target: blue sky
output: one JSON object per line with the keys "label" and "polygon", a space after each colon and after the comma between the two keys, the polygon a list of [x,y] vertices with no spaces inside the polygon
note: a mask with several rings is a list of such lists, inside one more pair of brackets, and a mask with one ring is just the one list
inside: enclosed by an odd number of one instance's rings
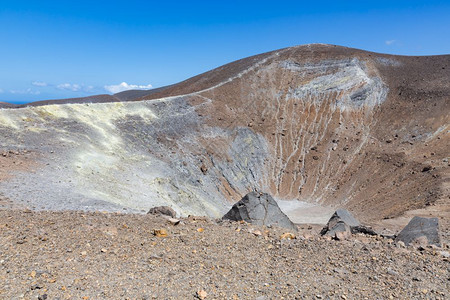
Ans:
{"label": "blue sky", "polygon": [[110,93],[129,88],[142,88],[158,87],[178,82],[229,62],[252,55],[285,47],[310,43],[328,43],[385,53],[408,55],[450,54],[450,1],[289,1],[133,1],[41,1],[0,0],[0,101],[19,102],[84,96],[93,94]]}

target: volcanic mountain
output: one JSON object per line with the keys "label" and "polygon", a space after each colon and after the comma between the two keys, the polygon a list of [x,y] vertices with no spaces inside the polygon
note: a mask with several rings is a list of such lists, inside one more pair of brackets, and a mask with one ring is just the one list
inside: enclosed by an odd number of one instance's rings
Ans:
{"label": "volcanic mountain", "polygon": [[346,207],[364,220],[378,220],[398,215],[405,211],[435,204],[449,205],[450,55],[421,57],[394,56],[329,45],[315,44],[283,49],[239,60],[171,86],[148,91],[129,91],[111,96],[105,95],[54,102],[47,101],[12,108],[4,105],[0,112],[0,194],[10,205],[45,210],[77,209],[140,212],[159,205],[169,205],[182,215],[204,215],[219,218],[237,201],[252,189],[269,193],[293,213],[298,207]]}

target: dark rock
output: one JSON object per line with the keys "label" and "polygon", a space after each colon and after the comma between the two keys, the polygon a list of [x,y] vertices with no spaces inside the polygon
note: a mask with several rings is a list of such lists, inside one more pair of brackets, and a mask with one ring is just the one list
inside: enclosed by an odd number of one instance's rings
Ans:
{"label": "dark rock", "polygon": [[43,287],[43,286],[39,284],[34,284],[36,285],[31,286],[31,290],[33,290],[42,289]]}
{"label": "dark rock", "polygon": [[222,219],[228,219],[234,221],[240,221],[242,220],[257,225],[267,225],[265,226],[273,225],[297,231],[296,225],[282,212],[277,203],[268,193],[251,192],[245,196],[231,208],[229,212],[224,215]]}
{"label": "dark rock", "polygon": [[351,214],[351,213],[344,209],[339,209],[335,211],[335,212],[328,221],[327,226],[324,227],[321,232],[321,236],[326,234],[330,236],[334,237],[337,231],[345,232],[348,229],[341,224],[346,224],[351,232],[351,227],[361,226],[361,225]]}
{"label": "dark rock", "polygon": [[321,230],[321,235],[328,235],[338,239],[335,233],[340,232],[345,235],[339,234],[340,236],[348,238],[350,234],[360,233],[372,235],[376,235],[376,233],[370,228],[361,224],[350,212],[344,209],[338,209],[332,216],[325,227]]}
{"label": "dark rock", "polygon": [[423,242],[426,238],[426,242],[430,245],[434,245],[440,247],[439,226],[437,218],[426,218],[415,216],[408,224],[398,235],[395,240],[396,242],[401,241],[407,245],[409,245],[417,241]]}
{"label": "dark rock", "polygon": [[203,174],[206,174],[208,169],[205,164],[202,164],[202,166],[200,168]]}
{"label": "dark rock", "polygon": [[[353,234],[360,233],[368,235],[374,235],[372,236],[378,235],[374,230],[367,226],[361,225],[359,226],[351,227],[351,231]],[[388,236],[383,236],[388,238],[390,237]]]}
{"label": "dark rock", "polygon": [[149,210],[148,213],[149,214],[158,215],[162,215],[169,216],[173,218],[176,218],[176,213],[171,207],[165,206],[157,206],[159,207],[154,207]]}
{"label": "dark rock", "polygon": [[427,172],[431,170],[432,170],[432,166],[428,166],[430,165],[423,167],[422,172]]}
{"label": "dark rock", "polygon": [[345,223],[351,227],[361,226],[361,224],[348,210],[344,209],[337,209],[329,221],[328,224],[341,221]]}

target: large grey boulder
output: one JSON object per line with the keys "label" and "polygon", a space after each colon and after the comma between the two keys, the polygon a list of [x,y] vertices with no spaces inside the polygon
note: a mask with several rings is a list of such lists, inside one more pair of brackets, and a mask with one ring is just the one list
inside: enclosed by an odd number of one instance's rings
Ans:
{"label": "large grey boulder", "polygon": [[297,229],[293,222],[282,212],[277,203],[268,193],[251,192],[243,197],[239,202],[235,203],[228,213],[226,213],[222,218],[234,221],[240,221],[242,220],[257,225],[274,225],[296,231]]}
{"label": "large grey boulder", "polygon": [[361,224],[348,210],[344,209],[337,209],[330,219],[327,225],[331,225],[331,227],[335,224],[341,221],[345,223],[349,226],[352,227],[356,227],[361,226]]}
{"label": "large grey boulder", "polygon": [[406,245],[408,245],[416,243],[434,245],[440,247],[439,226],[437,218],[426,218],[415,216],[411,220],[407,225],[397,236],[395,240],[396,242],[401,241]]}
{"label": "large grey boulder", "polygon": [[331,217],[328,222],[326,226],[322,229],[321,234],[324,235],[328,235],[337,239],[344,239],[341,237],[345,236],[346,238],[350,237],[352,233],[362,233],[372,235],[376,235],[376,233],[370,228],[361,224],[348,210],[342,209],[338,209]]}

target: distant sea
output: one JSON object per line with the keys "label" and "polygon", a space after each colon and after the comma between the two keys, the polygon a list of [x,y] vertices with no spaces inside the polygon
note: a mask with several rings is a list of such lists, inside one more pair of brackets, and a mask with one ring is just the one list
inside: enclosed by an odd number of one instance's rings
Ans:
{"label": "distant sea", "polygon": [[13,104],[25,104],[31,102],[29,101],[12,101],[0,100],[0,102],[3,102]]}

